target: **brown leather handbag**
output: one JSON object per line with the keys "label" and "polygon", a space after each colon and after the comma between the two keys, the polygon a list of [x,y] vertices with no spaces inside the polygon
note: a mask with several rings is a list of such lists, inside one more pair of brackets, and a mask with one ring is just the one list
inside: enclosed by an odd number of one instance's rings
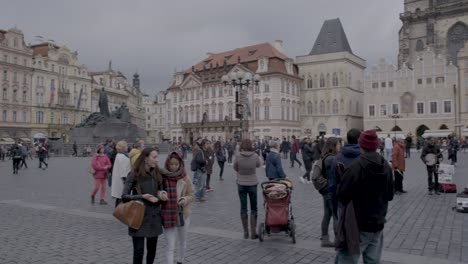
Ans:
{"label": "brown leather handbag", "polygon": [[[140,228],[143,221],[144,214],[145,210],[145,206],[142,201],[133,200],[125,203],[121,203],[114,209],[113,216],[131,228],[136,229]],[[138,193],[141,194],[139,188],[137,188]]]}

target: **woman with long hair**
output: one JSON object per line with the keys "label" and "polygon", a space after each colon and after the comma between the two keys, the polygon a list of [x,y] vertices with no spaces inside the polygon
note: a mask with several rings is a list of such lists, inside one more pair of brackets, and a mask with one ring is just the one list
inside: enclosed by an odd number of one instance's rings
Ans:
{"label": "woman with long hair", "polygon": [[146,263],[150,264],[154,262],[156,252],[158,237],[162,232],[161,214],[160,207],[161,201],[168,201],[167,193],[162,189],[162,178],[157,163],[157,152],[152,148],[145,148],[141,153],[135,163],[135,167],[127,178],[122,195],[122,201],[125,202],[132,200],[138,200],[143,202],[145,206],[145,210],[143,219],[140,229],[129,228],[128,232],[133,241],[133,263],[138,264],[143,263],[144,247],[146,237],[146,249],[147,247]]}
{"label": "woman with long hair", "polygon": [[95,186],[92,192],[91,197],[91,203],[94,204],[95,202],[95,196],[99,189],[101,189],[100,196],[100,205],[107,205],[107,202],[104,200],[106,191],[106,177],[108,172],[112,165],[108,157],[104,153],[104,146],[101,144],[97,146],[97,153],[92,157],[91,165],[95,172],[94,171],[93,177],[95,182]]}
{"label": "woman with long hair", "polygon": [[[328,231],[331,218],[333,218],[334,227],[337,219],[336,214],[333,209],[334,207],[332,201],[332,195],[328,189],[329,188],[323,188],[320,192],[322,196],[324,204],[324,214],[321,225],[322,232],[321,239],[321,247],[334,247],[334,243],[330,242]],[[335,157],[340,150],[341,145],[339,139],[335,137],[329,137],[326,141],[324,146],[322,150],[322,166],[324,173],[325,178],[330,178],[332,173],[335,173],[335,169],[333,167]]]}
{"label": "woman with long hair", "polygon": [[219,174],[219,178],[222,182],[223,180],[224,165],[226,160],[225,150],[222,145],[220,141],[217,141],[214,146],[215,148],[215,153],[218,165],[219,165],[220,170]]}
{"label": "woman with long hair", "polygon": [[248,239],[249,235],[248,218],[247,199],[249,199],[250,205],[250,217],[251,239],[256,239],[257,237],[256,229],[257,217],[257,189],[258,181],[255,170],[261,166],[261,159],[254,151],[252,142],[248,139],[243,139],[240,146],[239,153],[237,153],[234,163],[234,169],[237,173],[237,178],[238,192],[241,210],[240,211],[242,224],[244,232],[244,239]]}

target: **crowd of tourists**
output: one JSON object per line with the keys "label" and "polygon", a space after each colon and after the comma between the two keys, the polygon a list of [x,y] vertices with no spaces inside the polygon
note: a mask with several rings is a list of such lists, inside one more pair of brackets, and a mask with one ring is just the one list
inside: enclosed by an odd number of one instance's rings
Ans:
{"label": "crowd of tourists", "polygon": [[[187,232],[190,224],[191,206],[193,202],[203,203],[207,201],[206,193],[214,191],[212,185],[214,165],[219,167],[218,181],[224,181],[224,165],[232,166],[235,174],[240,207],[240,216],[244,239],[257,239],[258,183],[267,180],[272,181],[289,177],[283,168],[283,159],[289,159],[290,169],[297,164],[304,173],[297,171],[297,176],[302,184],[314,184],[323,199],[323,216],[321,226],[321,247],[337,247],[336,263],[357,263],[361,253],[366,263],[376,263],[380,261],[383,245],[383,232],[389,202],[393,197],[407,192],[403,187],[405,161],[411,154],[407,147],[410,143],[408,138],[400,139],[388,137],[381,141],[374,130],[360,131],[352,128],[343,139],[335,137],[323,137],[298,139],[293,135],[290,140],[273,139],[260,141],[245,139],[240,141],[230,140],[224,143],[220,141],[213,142],[207,139],[198,138],[192,146],[182,143],[173,148],[162,166],[158,166],[158,149],[153,147],[146,147],[143,140],[138,141],[130,148],[125,141],[114,142],[110,140],[98,146],[90,164],[95,185],[91,193],[91,203],[95,203],[95,197],[100,189],[100,204],[107,204],[104,198],[107,186],[111,186],[111,194],[115,201],[115,206],[134,200],[142,202],[146,207],[141,226],[137,229],[129,227],[129,233],[133,240],[133,263],[142,263],[146,244],[146,263],[154,263],[159,235],[164,234],[166,241],[165,256],[168,263],[174,263],[176,248],[178,252],[177,263],[184,263],[187,246]],[[436,165],[428,165],[426,159],[427,154],[441,155],[441,148],[433,138],[428,138],[422,147],[421,160],[427,165],[429,194],[439,194]],[[457,163],[457,152],[460,148],[458,141],[451,135],[445,147],[453,163]],[[259,179],[257,169],[264,166],[266,179]],[[325,179],[325,185],[319,188],[315,184],[317,177]],[[192,156],[188,169],[185,162],[191,150]],[[334,233],[333,240],[329,233],[330,223]]]}
{"label": "crowd of tourists", "polygon": [[38,142],[34,144],[20,143],[9,145],[11,146],[0,145],[0,161],[4,161],[7,159],[12,161],[13,174],[18,174],[19,170],[28,168],[28,159],[33,160],[35,155],[38,159],[39,163],[37,167],[44,170],[49,166],[45,160],[49,158],[47,145],[43,142]]}

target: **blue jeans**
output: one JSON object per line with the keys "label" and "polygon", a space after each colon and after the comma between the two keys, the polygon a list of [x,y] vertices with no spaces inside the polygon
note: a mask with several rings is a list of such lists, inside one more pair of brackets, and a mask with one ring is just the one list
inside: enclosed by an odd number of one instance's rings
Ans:
{"label": "blue jeans", "polygon": [[206,181],[207,177],[206,173],[204,173],[202,172],[198,170],[194,172],[193,181],[193,182],[195,189],[195,198],[199,200],[200,199],[204,198],[205,193]]}
{"label": "blue jeans", "polygon": [[247,196],[249,197],[250,203],[251,215],[256,216],[257,216],[257,185],[249,186],[239,185],[238,183],[238,191],[240,202],[241,212],[241,216],[247,217],[248,215],[247,202]]}
{"label": "blue jeans", "polygon": [[[360,250],[363,257],[363,263],[367,264],[380,263],[382,253],[383,245],[383,230],[374,233],[372,232],[360,232]],[[350,255],[347,250],[339,250],[335,259],[336,264],[346,263],[344,264],[353,263],[351,264],[358,263],[360,255]]]}

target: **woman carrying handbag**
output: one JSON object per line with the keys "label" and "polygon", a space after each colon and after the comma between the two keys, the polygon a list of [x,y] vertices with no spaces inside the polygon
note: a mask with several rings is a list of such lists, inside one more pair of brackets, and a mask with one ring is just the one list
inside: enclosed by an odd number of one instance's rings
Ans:
{"label": "woman carrying handbag", "polygon": [[162,178],[157,163],[157,151],[151,148],[145,148],[136,161],[134,168],[127,178],[122,195],[122,200],[124,203],[132,200],[137,200],[143,202],[145,206],[143,220],[139,229],[129,228],[129,234],[132,238],[133,242],[133,263],[138,264],[143,263],[143,258],[146,239],[146,249],[147,247],[146,264],[154,263],[158,238],[162,231],[160,203],[168,200],[167,193],[162,190]]}

